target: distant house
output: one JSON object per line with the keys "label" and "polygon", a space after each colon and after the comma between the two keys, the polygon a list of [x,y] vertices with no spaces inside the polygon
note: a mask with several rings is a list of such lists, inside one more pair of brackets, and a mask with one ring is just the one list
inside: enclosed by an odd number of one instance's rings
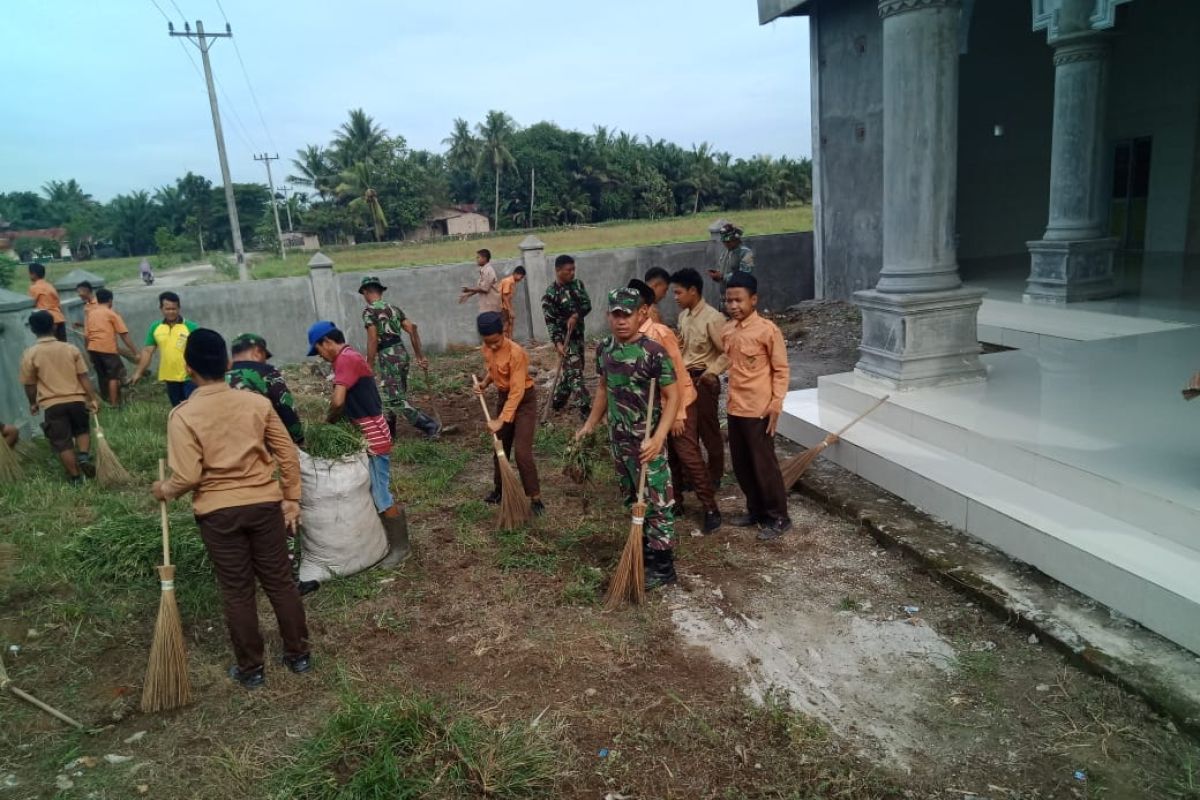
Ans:
{"label": "distant house", "polygon": [[428,238],[440,236],[454,236],[484,233],[491,231],[490,222],[487,216],[478,212],[474,204],[466,204],[453,207],[435,208],[427,219],[425,230],[418,233],[416,238]]}
{"label": "distant house", "polygon": [[289,249],[307,251],[315,251],[319,249],[320,243],[318,235],[314,233],[300,232],[286,232],[282,234],[284,246]]}
{"label": "distant house", "polygon": [[[21,239],[52,240],[59,243],[59,250],[57,257],[65,259],[70,258],[72,254],[68,243],[68,236],[65,228],[59,227],[25,230],[13,230],[0,225],[0,252],[12,252],[17,241]],[[49,254],[42,253],[42,257],[50,257]]]}

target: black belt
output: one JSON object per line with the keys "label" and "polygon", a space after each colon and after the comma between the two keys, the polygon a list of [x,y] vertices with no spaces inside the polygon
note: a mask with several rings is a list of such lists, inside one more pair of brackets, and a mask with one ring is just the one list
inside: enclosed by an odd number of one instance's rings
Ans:
{"label": "black belt", "polygon": [[378,344],[378,349],[386,349],[403,343],[402,337],[395,335],[396,336],[381,337]]}

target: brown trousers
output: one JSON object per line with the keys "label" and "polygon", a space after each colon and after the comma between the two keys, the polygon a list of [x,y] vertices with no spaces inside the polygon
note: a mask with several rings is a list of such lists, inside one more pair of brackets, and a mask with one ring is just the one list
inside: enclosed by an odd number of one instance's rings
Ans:
{"label": "brown trousers", "polygon": [[[515,460],[526,495],[532,497],[540,496],[540,485],[535,461],[533,455],[533,444],[538,422],[536,388],[531,388],[526,391],[516,410],[514,421],[503,426],[498,436],[507,456],[513,461],[515,450]],[[494,468],[494,488],[498,493],[501,489],[499,459],[493,454]],[[499,415],[507,400],[508,392],[499,392],[495,416]]]}
{"label": "brown trousers", "polygon": [[715,486],[712,481],[700,448],[699,425],[697,410],[698,399],[686,409],[686,418],[682,435],[671,434],[668,441],[668,454],[672,480],[678,496],[682,491],[681,486],[690,486],[695,491],[697,498],[706,511],[717,511],[718,507],[715,497]]}
{"label": "brown trousers", "polygon": [[760,521],[766,522],[788,519],[787,494],[774,447],[773,438],[767,434],[768,418],[751,418],[728,415],[728,424],[730,455],[734,472],[746,498],[748,513]]}
{"label": "brown trousers", "polygon": [[698,395],[694,407],[697,418],[699,438],[707,454],[708,471],[714,488],[719,486],[724,474],[725,466],[724,449],[725,445],[719,421],[719,401],[721,390],[720,379],[701,379],[704,370],[689,370]]}
{"label": "brown trousers", "polygon": [[201,535],[215,570],[223,601],[225,618],[238,667],[244,671],[264,665],[264,643],[258,624],[255,579],[261,584],[275,612],[286,656],[299,656],[309,653],[308,632],[305,612],[292,575],[288,554],[286,530],[280,503],[274,502],[224,508],[197,518]]}

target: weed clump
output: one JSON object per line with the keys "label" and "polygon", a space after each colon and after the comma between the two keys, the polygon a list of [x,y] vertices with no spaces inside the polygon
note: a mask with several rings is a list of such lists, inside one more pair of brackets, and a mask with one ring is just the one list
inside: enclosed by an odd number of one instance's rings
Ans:
{"label": "weed clump", "polygon": [[327,423],[310,423],[305,426],[304,435],[304,451],[314,458],[337,460],[359,453],[365,448],[365,442],[360,432],[356,427],[340,422],[331,424]]}

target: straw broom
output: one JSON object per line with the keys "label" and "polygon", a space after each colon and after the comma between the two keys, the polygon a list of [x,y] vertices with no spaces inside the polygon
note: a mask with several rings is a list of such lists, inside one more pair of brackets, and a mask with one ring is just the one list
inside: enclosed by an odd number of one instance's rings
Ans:
{"label": "straw broom", "polygon": [[[621,556],[608,588],[605,598],[605,610],[615,610],[623,601],[628,600],[634,604],[641,604],[645,597],[645,586],[644,563],[642,546],[644,519],[646,510],[645,491],[648,464],[641,464],[636,500],[632,508],[632,517],[630,531]],[[657,380],[652,378],[649,391],[646,426],[643,437],[643,446],[650,440]]]}
{"label": "straw broom", "polygon": [[17,455],[13,449],[0,434],[0,483],[17,483],[23,478],[24,472]]}
{"label": "straw broom", "polygon": [[[162,592],[141,703],[141,710],[146,713],[176,708],[188,704],[191,699],[191,689],[187,669],[187,662],[180,617],[174,591],[175,567],[170,562],[168,511],[166,501],[160,501],[160,511],[163,547],[163,565],[158,568]],[[159,459],[159,481],[165,480],[164,461]]]}
{"label": "straw broom", "polygon": [[565,365],[566,354],[565,349],[569,344],[574,328],[574,323],[568,323],[567,331],[564,341],[564,353],[560,356],[555,378],[548,398],[548,402],[544,404],[540,413],[539,424],[545,424],[548,419],[553,402],[553,398],[556,393],[559,384],[561,380]]}
{"label": "straw broom", "polygon": [[[501,484],[501,498],[497,515],[497,527],[502,530],[513,530],[527,522],[532,516],[531,501],[525,494],[520,478],[509,460],[497,435],[492,432],[492,438],[496,457],[498,461]],[[486,421],[490,424],[491,418],[484,396],[480,393],[479,398]],[[478,389],[480,385],[476,376],[472,375],[473,384]]]}
{"label": "straw broom", "polygon": [[799,479],[804,472],[826,448],[837,442],[849,429],[878,408],[888,400],[890,396],[886,394],[865,411],[847,424],[837,432],[828,434],[820,443],[785,461],[781,468],[785,489],[790,490]]}
{"label": "straw broom", "polygon": [[133,477],[120,462],[109,444],[100,423],[99,414],[93,414],[95,434],[94,450],[97,482],[104,487],[112,487],[132,485],[134,481]]}

